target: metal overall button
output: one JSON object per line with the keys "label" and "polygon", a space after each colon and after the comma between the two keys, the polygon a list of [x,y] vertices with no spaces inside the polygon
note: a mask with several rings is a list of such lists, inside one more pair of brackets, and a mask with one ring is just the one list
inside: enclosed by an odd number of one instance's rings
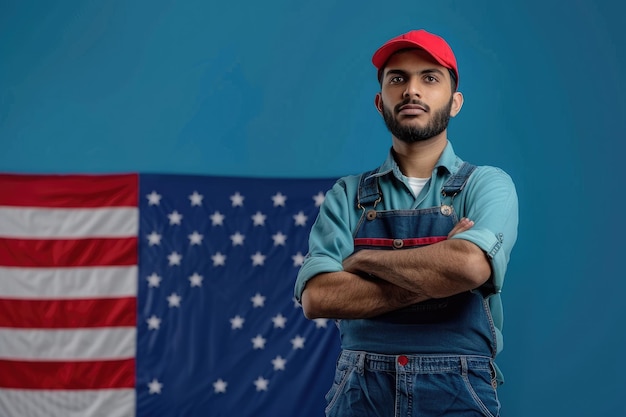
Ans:
{"label": "metal overall button", "polygon": [[394,239],[393,242],[393,247],[397,249],[402,248],[404,245],[404,243],[402,239]]}
{"label": "metal overall button", "polygon": [[369,221],[376,219],[377,215],[377,214],[376,210],[370,210],[366,212],[366,216],[367,220],[371,220]]}

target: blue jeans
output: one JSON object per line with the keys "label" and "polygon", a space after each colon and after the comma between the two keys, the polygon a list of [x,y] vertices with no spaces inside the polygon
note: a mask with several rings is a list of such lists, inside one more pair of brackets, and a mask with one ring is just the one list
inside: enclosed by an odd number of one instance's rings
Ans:
{"label": "blue jeans", "polygon": [[495,372],[491,358],[479,356],[407,355],[385,355],[343,350],[338,360],[335,378],[332,386],[326,397],[327,404],[326,413],[327,417],[432,417],[436,416],[455,417],[487,416],[492,417],[499,416],[500,405],[496,393]]}

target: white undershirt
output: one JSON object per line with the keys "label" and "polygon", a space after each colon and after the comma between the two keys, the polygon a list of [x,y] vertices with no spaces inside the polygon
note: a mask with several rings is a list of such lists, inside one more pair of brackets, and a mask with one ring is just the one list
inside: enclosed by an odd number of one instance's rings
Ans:
{"label": "white undershirt", "polygon": [[409,184],[413,192],[416,197],[418,196],[425,185],[430,179],[431,178],[424,178],[406,177]]}

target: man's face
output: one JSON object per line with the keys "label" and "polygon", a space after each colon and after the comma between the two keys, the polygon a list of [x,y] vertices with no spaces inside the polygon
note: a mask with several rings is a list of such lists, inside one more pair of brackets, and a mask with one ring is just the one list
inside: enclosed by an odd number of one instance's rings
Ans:
{"label": "man's face", "polygon": [[427,140],[440,135],[446,130],[450,117],[457,114],[462,103],[462,96],[458,92],[452,93],[450,76],[448,70],[436,62],[426,52],[419,50],[409,50],[394,54],[386,65],[381,82],[381,92],[377,97],[376,104],[383,117],[387,127],[394,137],[406,143],[411,143]]}

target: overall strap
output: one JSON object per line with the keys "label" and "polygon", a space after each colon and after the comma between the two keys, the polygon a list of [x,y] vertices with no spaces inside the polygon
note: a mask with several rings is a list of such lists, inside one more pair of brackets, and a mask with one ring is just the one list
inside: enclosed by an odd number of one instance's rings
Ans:
{"label": "overall strap", "polygon": [[361,175],[359,185],[356,204],[358,209],[370,205],[374,206],[383,198],[379,188],[378,177],[374,175],[378,172],[378,168],[370,171],[366,172]]}
{"label": "overall strap", "polygon": [[476,168],[476,166],[467,162],[463,162],[461,166],[446,182],[443,186],[441,192],[444,197],[449,196],[453,197],[463,190],[469,178],[473,172]]}

